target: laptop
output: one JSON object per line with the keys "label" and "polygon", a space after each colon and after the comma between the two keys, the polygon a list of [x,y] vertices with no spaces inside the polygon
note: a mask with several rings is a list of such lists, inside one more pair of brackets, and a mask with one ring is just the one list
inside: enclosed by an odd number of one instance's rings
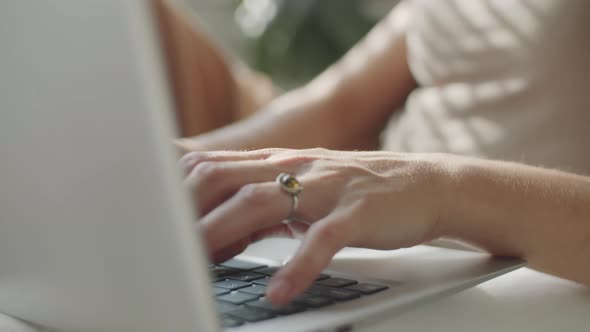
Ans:
{"label": "laptop", "polygon": [[0,311],[50,331],[71,332],[123,331],[127,332],[196,331],[349,331],[434,299],[441,298],[522,266],[519,260],[493,258],[481,253],[425,246],[393,251],[344,249],[308,292],[287,308],[274,308],[264,301],[264,284],[297,247],[297,241],[269,240],[253,246],[236,258],[218,265],[210,265],[194,223],[198,221],[177,165],[177,154],[170,141],[175,135],[170,99],[155,23],[149,2],[141,0],[67,1],[52,2],[0,1],[0,41],[3,51],[0,60],[0,229]]}

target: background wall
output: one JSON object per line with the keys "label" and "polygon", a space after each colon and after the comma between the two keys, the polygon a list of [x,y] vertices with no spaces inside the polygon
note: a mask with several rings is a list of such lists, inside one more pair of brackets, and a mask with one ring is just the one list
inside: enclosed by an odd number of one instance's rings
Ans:
{"label": "background wall", "polygon": [[199,18],[208,28],[210,33],[217,37],[226,48],[241,58],[251,66],[268,74],[282,87],[287,88],[304,83],[327,66],[335,61],[355,43],[400,0],[188,0]]}

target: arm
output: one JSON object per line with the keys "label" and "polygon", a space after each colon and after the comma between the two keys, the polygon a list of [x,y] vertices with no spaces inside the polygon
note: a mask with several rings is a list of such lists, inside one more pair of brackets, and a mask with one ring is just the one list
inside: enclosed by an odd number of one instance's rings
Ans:
{"label": "arm", "polygon": [[157,20],[175,107],[177,120],[181,136],[191,136],[220,127],[232,121],[235,115],[237,86],[225,55],[217,44],[204,33],[202,28],[192,16],[182,0],[152,0],[155,15]]}
{"label": "arm", "polygon": [[590,285],[590,225],[590,178],[567,173],[516,164],[437,154],[401,154],[390,152],[354,152],[319,150],[274,150],[239,152],[192,153],[184,157],[183,162],[191,171],[186,181],[192,183],[203,216],[200,220],[201,229],[213,258],[222,261],[240,252],[251,242],[269,235],[294,235],[280,221],[290,212],[291,201],[273,180],[281,171],[295,174],[304,187],[296,213],[297,219],[306,221],[305,236],[299,249],[287,265],[274,276],[267,293],[269,299],[278,304],[286,303],[306,289],[340,249],[346,246],[386,249],[404,248],[427,242],[442,236],[458,238],[481,247],[496,255],[506,255],[525,258],[533,268]]}
{"label": "arm", "polygon": [[187,150],[250,149],[273,146],[298,148],[320,146],[338,149],[374,149],[378,147],[378,137],[393,109],[401,105],[415,84],[408,67],[405,44],[405,26],[411,11],[410,4],[406,1],[396,7],[389,16],[373,29],[363,41],[356,46],[340,61],[332,66],[306,86],[284,94],[272,102],[255,116],[221,129],[189,139],[179,140],[179,145]]}
{"label": "arm", "polygon": [[590,178],[562,172],[537,168],[510,163],[483,161],[472,159],[457,159],[461,161],[446,182],[447,195],[443,196],[449,198],[444,204],[447,209],[441,223],[441,232],[446,235],[467,240],[480,246],[495,254],[517,256],[526,259],[530,267],[590,285],[590,266],[585,263],[590,261]]}

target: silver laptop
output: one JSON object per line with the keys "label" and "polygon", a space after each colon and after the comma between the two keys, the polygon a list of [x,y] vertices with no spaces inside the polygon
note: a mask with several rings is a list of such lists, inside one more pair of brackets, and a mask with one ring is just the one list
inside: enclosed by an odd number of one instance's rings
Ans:
{"label": "silver laptop", "polygon": [[273,240],[253,246],[237,259],[215,266],[209,264],[193,225],[197,219],[175,163],[177,158],[170,139],[175,135],[168,92],[154,23],[148,0],[111,0],[89,1],[0,1],[0,157],[0,311],[49,330],[66,332],[131,331],[153,332],[218,331],[225,328],[240,331],[287,331],[349,330],[432,299],[447,295],[519,267],[519,261],[494,259],[480,253],[424,246],[390,252],[347,249],[341,252],[313,287],[288,308],[272,308],[263,299],[265,282],[296,247],[298,242]]}

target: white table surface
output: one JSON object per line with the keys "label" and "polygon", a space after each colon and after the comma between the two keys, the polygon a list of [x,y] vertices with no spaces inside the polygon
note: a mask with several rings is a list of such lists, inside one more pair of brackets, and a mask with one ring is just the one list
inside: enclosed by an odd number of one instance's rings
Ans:
{"label": "white table surface", "polygon": [[0,313],[0,332],[37,332],[37,330],[22,322],[9,316]]}
{"label": "white table surface", "polygon": [[[473,331],[508,331],[533,332],[548,331],[569,332],[590,331],[590,288],[558,278],[537,272],[527,268],[523,268],[452,296],[427,304],[391,318],[364,329],[365,332],[405,331],[433,331],[442,332]],[[10,317],[0,314],[0,332],[39,332],[26,324]],[[263,245],[252,248],[251,253],[265,249]]]}
{"label": "white table surface", "polygon": [[394,331],[435,331],[440,332],[473,331],[490,332],[502,331],[539,332],[544,331],[559,332],[590,331],[590,288],[534,271],[527,268],[523,268],[477,286],[473,288],[415,309],[371,327],[367,331],[375,332]]}

